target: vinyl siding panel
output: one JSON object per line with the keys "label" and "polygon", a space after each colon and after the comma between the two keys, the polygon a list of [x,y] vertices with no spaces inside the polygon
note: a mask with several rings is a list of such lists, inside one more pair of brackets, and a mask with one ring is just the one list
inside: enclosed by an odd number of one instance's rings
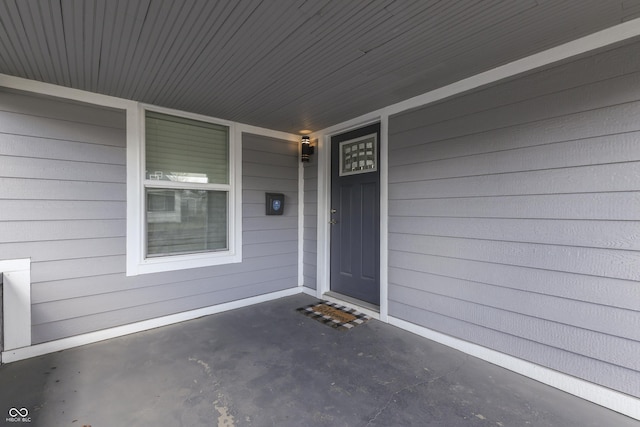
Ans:
{"label": "vinyl siding panel", "polygon": [[633,281],[607,278],[503,264],[489,264],[485,262],[443,256],[402,252],[390,252],[390,265],[394,266],[399,270],[430,273],[436,276],[457,278],[489,284],[500,287],[519,290],[615,307],[637,310],[637,282]]}
{"label": "vinyl siding panel", "polygon": [[[566,93],[578,88],[592,85],[599,82],[607,81],[638,72],[640,59],[636,54],[637,44],[631,42],[619,48],[602,52],[597,55],[585,55],[564,62],[571,62],[572,70],[568,73],[564,63],[547,67],[543,73],[536,70],[495,83],[479,90],[441,102],[429,106],[429,117],[425,117],[420,108],[405,112],[395,117],[394,122],[398,129],[408,131],[454,119],[465,117],[507,106],[513,106],[520,102],[542,98],[559,93]],[[401,146],[421,145],[420,141],[405,140]],[[613,105],[604,99],[599,101],[604,105]],[[535,115],[545,114],[544,110],[531,113]],[[575,111],[584,111],[583,106],[579,106]],[[624,97],[624,92],[613,96]],[[450,114],[453,108],[455,115]],[[491,96],[486,95],[490,92]]]}
{"label": "vinyl siding panel", "polygon": [[[0,259],[32,258],[32,338],[34,344],[277,291],[297,286],[297,242],[298,168],[297,143],[243,133],[243,263],[126,277],[126,149],[124,112],[0,89]],[[284,215],[280,217],[265,217],[263,193],[267,192],[285,192],[286,204]]]}
{"label": "vinyl siding panel", "polygon": [[[318,191],[318,173],[317,156],[311,156],[310,161],[304,164],[304,203],[303,207],[304,217],[303,240],[303,285],[313,290],[317,289],[317,239]],[[317,147],[317,140],[315,144]]]}
{"label": "vinyl siding panel", "polygon": [[503,234],[512,242],[522,242],[538,244],[549,244],[565,246],[575,246],[610,249],[610,248],[640,250],[640,221],[612,221],[578,220],[569,224],[562,220],[535,219],[471,218],[443,218],[403,217],[394,222],[391,232],[401,234],[417,234],[424,236],[458,238],[468,238],[493,241],[499,236]]}
{"label": "vinyl siding panel", "polygon": [[[499,330],[495,330],[475,319],[469,321],[455,317],[449,317],[435,311],[431,311],[410,305],[401,304],[391,299],[389,308],[394,312],[402,312],[406,320],[420,325],[429,324],[430,328],[470,342],[485,343],[484,346],[544,366],[552,365],[554,369],[569,375],[584,379],[613,389],[622,391],[635,396],[638,391],[637,383],[634,379],[637,374],[636,370],[598,360],[588,356],[547,345]],[[601,346],[605,343],[598,342],[596,337],[589,337],[589,344],[593,346]],[[540,347],[544,347],[544,364],[540,360]],[[500,316],[498,320],[504,323],[513,321]],[[552,335],[560,333],[555,331],[546,333]],[[493,316],[499,316],[494,311]]]}
{"label": "vinyl siding panel", "polygon": [[[112,292],[129,291],[140,288],[169,285],[183,282],[184,276],[171,271],[159,277],[152,275],[144,275],[133,283],[117,280],[119,276],[117,273],[99,275],[92,277],[92,288],[85,287],[85,279],[81,277],[47,282],[47,286],[40,289],[37,295],[33,295],[32,300],[34,304],[84,297],[89,297],[100,294],[104,294]],[[231,269],[221,267],[212,272],[201,269],[195,270],[186,281],[210,280],[223,281],[237,274]],[[273,265],[288,266],[291,258],[289,254],[273,255],[255,258],[252,264],[255,271],[260,271],[268,269]]]}
{"label": "vinyl siding panel", "polygon": [[[283,279],[279,278],[272,281],[262,281],[250,285],[223,289],[212,294],[200,294],[188,296],[182,296],[166,301],[151,303],[146,303],[113,311],[100,311],[91,315],[92,328],[97,330],[109,328],[116,324],[121,324],[123,318],[139,318],[140,312],[145,311],[145,318],[155,318],[165,316],[168,311],[177,313],[213,305],[209,301],[213,300],[223,302],[236,300],[278,291],[283,289]],[[78,335],[86,332],[86,326],[82,326],[81,318],[69,318],[58,322],[49,323],[41,330],[51,331],[68,336]]]}
{"label": "vinyl siding panel", "polygon": [[602,220],[613,220],[630,221],[637,220],[636,212],[640,209],[640,192],[635,192],[605,193],[558,194],[534,195],[486,196],[457,198],[451,197],[428,199],[397,199],[389,207],[390,215],[400,217],[414,216],[416,212],[421,212],[422,217],[490,218],[498,218],[561,219]]}
{"label": "vinyl siding panel", "polygon": [[2,199],[3,210],[0,210],[0,221],[53,221],[64,220],[68,221],[75,220],[109,220],[126,219],[126,201],[83,201],[82,206],[82,210],[77,209],[77,203],[72,200],[20,200]]}
{"label": "vinyl siding panel", "polygon": [[639,44],[633,43],[538,70],[447,100],[393,116],[389,123],[389,315],[626,393],[640,398],[640,294],[638,289],[640,252],[640,62],[636,54]]}

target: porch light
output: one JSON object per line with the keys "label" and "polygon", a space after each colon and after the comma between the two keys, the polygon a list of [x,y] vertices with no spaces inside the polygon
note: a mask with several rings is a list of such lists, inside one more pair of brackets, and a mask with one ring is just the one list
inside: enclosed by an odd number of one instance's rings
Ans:
{"label": "porch light", "polygon": [[310,145],[310,137],[307,135],[303,135],[301,141],[301,161],[304,162],[309,162],[310,160],[310,155],[314,154],[314,147]]}

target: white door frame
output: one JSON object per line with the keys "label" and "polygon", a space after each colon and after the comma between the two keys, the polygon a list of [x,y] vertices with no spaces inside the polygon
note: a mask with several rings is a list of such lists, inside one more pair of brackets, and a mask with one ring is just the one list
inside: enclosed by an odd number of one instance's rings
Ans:
{"label": "white door frame", "polygon": [[[317,284],[316,297],[321,298],[327,298],[323,295],[330,290],[330,254],[331,240],[329,227],[331,202],[331,137],[375,123],[380,123],[380,157],[377,162],[380,173],[380,308],[379,313],[368,313],[384,322],[388,322],[388,283],[387,279],[388,263],[388,166],[387,158],[388,150],[388,115],[377,113],[372,114],[344,123],[333,128],[329,128],[314,136],[318,141],[318,208],[317,227],[318,231],[317,250]],[[359,309],[363,307],[353,307]]]}

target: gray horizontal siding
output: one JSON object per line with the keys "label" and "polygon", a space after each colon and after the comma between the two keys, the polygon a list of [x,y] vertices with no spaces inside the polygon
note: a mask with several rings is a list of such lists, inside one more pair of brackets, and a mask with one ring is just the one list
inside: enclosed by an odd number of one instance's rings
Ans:
{"label": "gray horizontal siding", "polygon": [[414,216],[417,211],[424,217],[487,218],[569,219],[588,220],[615,220],[630,221],[637,220],[636,212],[640,211],[640,192],[604,192],[602,193],[556,194],[537,194],[498,196],[449,197],[428,199],[395,199],[389,207],[390,215],[399,217],[406,216]]}
{"label": "gray horizontal siding", "polygon": [[[91,315],[91,328],[96,330],[109,328],[115,325],[124,324],[123,319],[137,319],[141,320],[160,317],[172,312],[177,313],[205,307],[220,303],[241,299],[278,291],[283,289],[284,277],[271,281],[261,281],[248,286],[228,288],[212,293],[182,296],[166,301],[151,303],[146,302],[142,305],[123,308],[115,311],[98,311]],[[48,327],[42,327],[34,326],[34,330],[50,331],[61,331],[67,336],[79,335],[86,332],[87,328],[80,320],[81,318],[66,318],[68,319],[52,323],[47,323]],[[139,315],[144,311],[144,319]],[[151,294],[155,293],[151,290]]]}
{"label": "gray horizontal siding", "polygon": [[[430,328],[467,341],[477,343],[503,353],[513,355],[521,359],[545,366],[552,365],[553,369],[572,376],[603,385],[612,389],[621,391],[635,396],[639,390],[636,379],[637,371],[614,364],[598,360],[580,353],[573,353],[565,349],[543,344],[499,329],[494,329],[476,318],[471,321],[460,319],[459,315],[451,317],[436,311],[432,311],[391,300],[389,306],[390,311],[396,313],[401,312],[407,321],[421,325],[426,325]],[[501,324],[512,322],[511,318],[505,319],[500,310],[484,314],[496,316]],[[598,342],[597,337],[589,337],[589,345],[601,347],[606,343]],[[540,359],[540,348],[544,346],[544,363]],[[466,310],[472,307],[458,305],[456,310]],[[539,327],[551,327],[553,322]]]}
{"label": "gray horizontal siding", "polygon": [[538,244],[549,244],[565,246],[575,246],[610,249],[610,248],[640,250],[640,221],[616,221],[576,220],[568,226],[565,220],[543,219],[481,218],[453,218],[441,217],[427,218],[419,217],[399,217],[392,225],[390,232],[401,234],[416,234],[424,236],[451,238],[468,238],[484,240],[495,240],[501,236],[511,242],[522,242]]}
{"label": "gray horizontal siding", "polygon": [[553,66],[444,101],[391,117],[389,127],[389,311],[390,315],[629,394],[640,398],[640,308],[638,294],[640,251],[640,63],[636,53],[640,45],[635,43]]}
{"label": "gray horizontal siding", "polygon": [[[406,131],[450,120],[469,116],[496,108],[512,105],[520,102],[555,94],[559,92],[564,93],[573,89],[616,78],[637,72],[640,62],[640,58],[636,53],[637,45],[630,43],[621,48],[571,60],[572,71],[568,74],[563,66],[552,65],[543,74],[537,70],[474,91],[470,93],[429,106],[430,114],[426,118],[421,109],[406,112],[394,118],[394,127]],[[420,141],[404,140],[400,146],[421,145]],[[545,113],[537,111],[531,113],[537,115]],[[622,93],[614,96],[626,96]],[[450,114],[453,108],[455,115]],[[583,110],[580,106],[576,110]]]}
{"label": "gray horizontal siding", "polygon": [[28,221],[89,220],[107,220],[126,219],[126,201],[83,201],[82,205],[83,209],[79,211],[76,206],[76,202],[72,200],[28,200],[2,199],[3,210],[0,210],[0,221]]}
{"label": "gray horizontal siding", "polygon": [[[113,292],[129,291],[140,288],[152,288],[156,286],[169,286],[176,283],[183,283],[185,279],[183,272],[168,272],[159,276],[155,275],[143,275],[133,282],[121,281],[119,273],[108,273],[91,276],[92,287],[88,288],[84,277],[75,277],[47,282],[47,286],[40,288],[38,292],[31,297],[34,304],[91,296]],[[192,271],[186,281],[210,280],[215,281],[225,281],[239,274],[234,266],[220,266],[213,271],[206,269],[198,269]],[[292,266],[290,254],[281,254],[260,257],[252,259],[252,271],[261,271],[270,269],[274,265],[283,266]]]}
{"label": "gray horizontal siding", "polygon": [[318,206],[317,202],[318,194],[317,190],[318,186],[318,168],[316,156],[311,156],[310,161],[304,164],[304,203],[303,207],[304,217],[303,240],[303,285],[311,289],[317,289],[317,222]]}
{"label": "gray horizontal siding", "polygon": [[[420,287],[415,285],[424,281],[434,282],[427,295],[435,298],[440,297],[472,302],[496,309],[504,309],[536,318],[549,320],[566,325],[573,325],[586,330],[609,334],[611,339],[616,339],[620,321],[629,325],[630,330],[627,337],[640,342],[640,318],[632,308],[615,306],[594,302],[589,304],[569,298],[558,298],[555,291],[549,294],[536,292],[532,288],[523,289],[509,283],[503,284],[487,283],[478,278],[460,278],[439,274],[408,270],[395,267],[393,273],[397,278],[396,282],[404,287],[396,290],[400,292],[421,291]],[[496,286],[505,298],[499,301],[494,300],[494,295]],[[623,348],[637,347],[637,342],[629,341]],[[613,352],[621,350],[616,348]]]}
{"label": "gray horizontal siding", "polygon": [[[243,134],[243,262],[199,269],[126,277],[126,166],[125,117],[123,112],[49,98],[35,96],[2,89],[0,93],[0,259],[32,258],[32,335],[34,344],[286,289],[297,285],[297,239],[298,171],[297,144],[276,139]],[[286,207],[282,217],[265,217],[264,212],[264,195],[267,191],[285,193]]]}
{"label": "gray horizontal siding", "polygon": [[509,236],[502,237],[499,233],[491,240],[470,237],[454,238],[393,233],[389,238],[389,249],[414,253],[423,253],[488,262],[499,261],[506,264],[527,267],[630,280],[640,280],[640,271],[637,267],[640,263],[640,253],[636,251],[580,247],[574,246],[563,246],[552,244],[532,244],[524,242],[508,242]]}
{"label": "gray horizontal siding", "polygon": [[[141,306],[140,301],[144,301],[144,305],[153,304],[161,304],[170,300],[195,298],[199,297],[204,298],[209,294],[213,294],[223,291],[231,291],[249,286],[256,286],[255,279],[255,271],[238,273],[227,279],[234,281],[231,290],[225,280],[212,281],[210,277],[194,280],[184,280],[161,285],[156,285],[151,288],[153,291],[150,295],[148,287],[141,287],[120,292],[94,295],[71,299],[53,301],[42,305],[32,316],[33,323],[37,324],[64,321],[69,318],[68,311],[74,313],[74,317],[85,317],[95,315],[95,306],[100,306],[102,311],[116,311],[128,308]],[[295,273],[296,265],[284,267],[276,267],[260,270],[261,280],[266,281],[285,280]],[[206,303],[200,302],[198,307],[205,307]]]}

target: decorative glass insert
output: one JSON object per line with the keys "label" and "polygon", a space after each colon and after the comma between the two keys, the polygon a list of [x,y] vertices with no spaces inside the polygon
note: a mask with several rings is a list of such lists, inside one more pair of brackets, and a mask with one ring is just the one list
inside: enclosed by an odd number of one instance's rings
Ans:
{"label": "decorative glass insert", "polygon": [[340,157],[340,176],[350,175],[377,171],[377,135],[376,133],[339,143]]}

